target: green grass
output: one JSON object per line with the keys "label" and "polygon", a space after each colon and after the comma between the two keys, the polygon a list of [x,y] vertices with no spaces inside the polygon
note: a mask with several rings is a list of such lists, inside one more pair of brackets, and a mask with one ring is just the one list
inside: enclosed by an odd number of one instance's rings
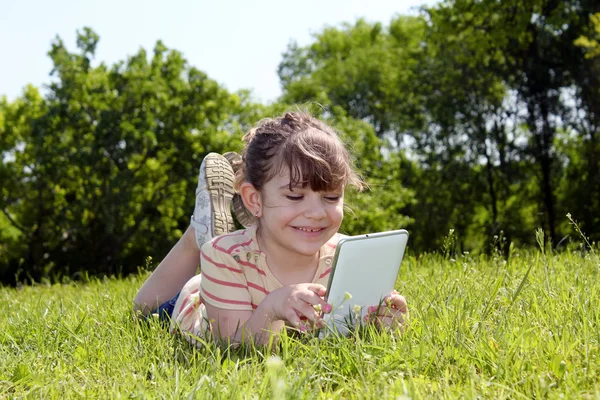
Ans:
{"label": "green grass", "polygon": [[283,336],[279,345],[272,348],[248,348],[229,351],[210,343],[203,350],[194,350],[181,340],[172,336],[155,320],[139,324],[130,315],[130,302],[147,274],[120,280],[107,279],[87,283],[0,289],[0,398],[408,398],[600,398],[600,355],[600,262],[597,255],[573,250],[559,254],[545,254],[541,252],[513,252],[507,263],[502,257],[482,258],[463,255],[455,260],[438,256],[407,257],[404,261],[398,287],[408,300],[411,312],[409,324],[404,334],[371,333],[360,337],[333,338],[322,341],[314,338]]}

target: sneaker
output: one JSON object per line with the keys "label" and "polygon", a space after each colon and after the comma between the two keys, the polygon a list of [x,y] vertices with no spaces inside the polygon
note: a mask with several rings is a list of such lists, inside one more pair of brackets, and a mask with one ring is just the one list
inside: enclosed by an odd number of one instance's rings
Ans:
{"label": "sneaker", "polygon": [[[256,221],[256,217],[244,206],[243,201],[241,197],[238,193],[235,193],[232,200],[232,205],[235,216],[239,223],[243,226],[247,228],[253,225]],[[234,152],[227,152],[222,155],[227,159],[231,166],[234,174],[235,175],[242,165],[243,159],[238,153]]]}
{"label": "sneaker", "polygon": [[230,164],[224,157],[216,153],[209,153],[202,162],[200,169],[198,180],[198,186],[196,190],[196,198],[194,211],[190,223],[195,230],[195,236],[198,247],[201,248],[203,244],[211,240],[212,238],[235,230],[233,219],[230,210],[230,205],[234,194],[233,185],[234,174]]}

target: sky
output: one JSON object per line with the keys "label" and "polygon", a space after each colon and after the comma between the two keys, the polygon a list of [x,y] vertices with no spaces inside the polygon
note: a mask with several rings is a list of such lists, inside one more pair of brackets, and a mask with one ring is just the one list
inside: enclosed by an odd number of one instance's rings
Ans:
{"label": "sky", "polygon": [[279,0],[170,0],[102,0],[35,0],[0,0],[0,96],[5,95],[11,101],[20,95],[25,85],[30,84],[40,88],[50,81],[51,62],[47,54],[53,39],[59,35],[69,50],[75,51],[76,31],[90,26],[100,37],[94,62],[111,65],[135,53],[142,47],[150,52],[159,38],[168,48],[180,51],[191,65],[203,71],[229,90],[251,89],[256,100],[264,102],[274,101],[281,93],[277,70],[282,54],[293,39],[302,46],[311,43],[314,34],[329,26],[339,26],[344,22],[354,23],[359,17],[371,22],[381,22],[386,26],[395,15],[417,15],[419,6],[436,4],[434,0],[318,0],[291,1]]}

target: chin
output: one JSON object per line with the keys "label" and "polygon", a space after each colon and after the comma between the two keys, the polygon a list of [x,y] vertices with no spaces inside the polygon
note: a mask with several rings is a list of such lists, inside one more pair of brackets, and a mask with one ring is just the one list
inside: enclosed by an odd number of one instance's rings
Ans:
{"label": "chin", "polygon": [[311,256],[319,252],[321,248],[335,233],[334,231],[332,234],[331,229],[327,229],[311,238],[309,234],[307,237],[298,236],[297,232],[295,230],[293,235],[286,238],[289,244],[289,248],[295,252],[302,255]]}
{"label": "chin", "polygon": [[298,246],[294,246],[292,247],[295,252],[306,256],[312,256],[320,251],[322,244],[315,244],[313,245],[309,245],[300,247]]}

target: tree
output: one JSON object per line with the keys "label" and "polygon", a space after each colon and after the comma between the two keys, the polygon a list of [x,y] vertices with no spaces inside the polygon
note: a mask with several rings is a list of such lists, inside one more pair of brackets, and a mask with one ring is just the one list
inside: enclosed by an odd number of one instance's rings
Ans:
{"label": "tree", "polygon": [[244,98],[227,92],[196,68],[189,67],[180,53],[167,49],[159,40],[150,59],[144,50],[110,68],[104,65],[91,66],[99,37],[88,28],[78,33],[77,53],[70,53],[58,37],[49,52],[53,62],[53,79],[46,99],[42,99],[36,90],[31,88],[13,104],[2,103],[0,151],[5,159],[0,172],[3,181],[0,209],[20,235],[5,267],[3,281],[28,278],[32,280],[80,272],[113,274],[135,272],[146,256],[163,256],[187,227],[199,162],[207,152],[240,147],[239,138],[253,107]]}
{"label": "tree", "polygon": [[[345,24],[340,28],[328,28],[316,36],[314,43],[302,49],[292,42],[289,46],[278,69],[284,91],[282,101],[292,103],[315,101],[342,107],[350,117],[367,121],[373,126],[378,137],[393,136],[396,141],[402,141],[402,133],[395,126],[402,125],[406,131],[420,123],[421,99],[414,97],[413,83],[421,49],[421,42],[425,24],[421,18],[401,17],[392,22],[387,30],[380,23],[370,24],[360,19],[353,25]],[[395,113],[399,109],[403,110],[402,114]]]}
{"label": "tree", "polygon": [[587,51],[586,58],[594,58],[600,56],[600,12],[590,16],[590,21],[593,27],[589,37],[585,35],[580,35],[574,43],[578,46],[584,47]]}
{"label": "tree", "polygon": [[[574,41],[583,34],[590,38],[590,17],[600,8],[600,3],[591,0],[562,2],[553,0],[503,1],[449,0],[431,8],[424,8],[420,17],[394,19],[387,28],[364,22],[327,29],[315,37],[315,42],[303,49],[291,44],[279,69],[286,101],[303,101],[311,99],[343,108],[351,116],[370,122],[380,138],[394,138],[398,149],[407,150],[409,157],[421,171],[414,170],[421,186],[414,186],[418,205],[407,211],[416,219],[415,230],[425,225],[438,233],[426,247],[435,246],[447,230],[443,220],[462,231],[474,232],[473,224],[480,224],[488,235],[502,230],[511,237],[521,237],[533,226],[521,224],[524,211],[536,216],[525,220],[544,227],[554,244],[562,234],[557,227],[557,216],[566,212],[564,198],[557,198],[557,189],[566,165],[556,148],[557,133],[564,130],[588,138],[581,142],[586,148],[583,179],[570,185],[582,184],[580,193],[599,199],[600,189],[597,137],[600,97],[598,78],[599,68]],[[595,202],[578,203],[583,212],[585,226],[595,231],[594,217],[599,211]]]}
{"label": "tree", "polygon": [[[384,150],[395,157],[395,173],[399,182],[408,183],[418,196],[413,205],[407,204],[403,211],[415,219],[413,242],[425,249],[437,248],[450,226],[465,230],[480,195],[478,180],[469,172],[473,162],[477,162],[480,149],[486,143],[484,138],[477,141],[479,148],[461,138],[465,133],[456,117],[460,110],[458,103],[474,103],[466,95],[456,96],[464,80],[459,69],[447,61],[439,47],[428,42],[426,20],[418,17],[398,17],[387,28],[360,20],[354,25],[344,25],[340,29],[330,28],[317,35],[315,43],[303,49],[291,44],[279,68],[284,91],[283,99],[289,101],[303,101],[315,99],[319,102],[343,108],[350,116],[369,122],[374,126],[377,135],[396,144]],[[502,91],[493,85],[484,87],[502,101]],[[410,149],[411,157],[418,159],[418,164],[412,163],[398,151]],[[470,180],[466,186],[464,180],[455,180],[457,176]],[[480,79],[484,83],[476,82],[481,87],[488,82]]]}

